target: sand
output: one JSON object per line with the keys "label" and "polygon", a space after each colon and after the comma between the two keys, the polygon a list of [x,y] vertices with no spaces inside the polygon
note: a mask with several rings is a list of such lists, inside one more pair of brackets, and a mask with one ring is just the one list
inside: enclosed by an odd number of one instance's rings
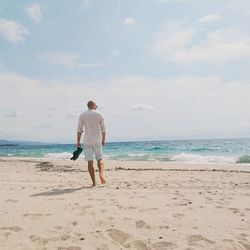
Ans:
{"label": "sand", "polygon": [[84,249],[106,250],[111,249],[183,249],[187,250],[196,249],[250,249],[250,165],[233,165],[211,164],[204,165],[143,162],[106,161],[106,173],[107,185],[98,184],[96,188],[88,188],[91,184],[86,166],[81,159],[74,162],[67,160],[34,159],[0,158],[0,194],[1,198],[0,221],[0,249],[69,249],[73,250]]}

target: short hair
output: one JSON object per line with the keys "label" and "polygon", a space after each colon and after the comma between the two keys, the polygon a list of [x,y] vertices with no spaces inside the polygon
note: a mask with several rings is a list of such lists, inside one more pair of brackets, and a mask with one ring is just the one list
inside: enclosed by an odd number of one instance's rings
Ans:
{"label": "short hair", "polygon": [[88,108],[93,108],[95,104],[95,102],[91,100],[90,101],[89,100],[87,104]]}

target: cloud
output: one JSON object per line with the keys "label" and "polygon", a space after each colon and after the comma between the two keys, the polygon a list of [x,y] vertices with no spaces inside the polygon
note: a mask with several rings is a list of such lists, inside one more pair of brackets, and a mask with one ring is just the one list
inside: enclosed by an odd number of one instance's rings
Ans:
{"label": "cloud", "polygon": [[5,115],[5,116],[9,118],[13,118],[17,117],[17,113],[13,110],[10,110],[6,112]]}
{"label": "cloud", "polygon": [[24,41],[24,37],[29,34],[29,33],[26,27],[19,23],[11,20],[4,19],[0,19],[0,34],[8,41],[13,44],[16,44]]}
{"label": "cloud", "polygon": [[158,32],[153,35],[152,43],[150,45],[150,50],[152,54],[163,61],[177,63],[195,63],[199,62],[220,63],[226,63],[235,60],[250,57],[250,36],[246,35],[235,29],[220,29],[210,32],[203,38],[203,37],[197,40],[198,35],[202,35],[198,31],[191,27],[184,27],[177,24],[170,23],[166,28]]}
{"label": "cloud", "polygon": [[68,67],[99,67],[103,66],[103,63],[80,63],[79,60],[79,55],[73,53],[61,52],[49,52],[38,56],[39,60],[44,63],[52,64],[56,64],[61,65]]}
{"label": "cloud", "polygon": [[154,110],[154,107],[150,105],[144,104],[133,104],[131,108],[133,111],[150,111]]}
{"label": "cloud", "polygon": [[42,16],[42,12],[40,6],[40,4],[38,3],[35,3],[28,5],[25,10],[29,17],[33,22],[38,23],[41,21]]}
{"label": "cloud", "polygon": [[181,2],[179,3],[186,2],[190,2],[193,0],[157,0],[157,2],[164,3],[177,2]]}
{"label": "cloud", "polygon": [[217,14],[209,14],[211,15],[207,15],[197,20],[200,22],[213,22],[221,20],[221,16]]}
{"label": "cloud", "polygon": [[[247,136],[250,113],[250,101],[249,97],[250,89],[248,82],[240,81],[226,81],[216,77],[194,77],[190,76],[171,78],[149,78],[137,76],[130,76],[113,79],[108,82],[44,82],[19,75],[7,74],[0,74],[0,88],[5,90],[0,92],[0,117],[1,127],[0,138],[8,139],[20,139],[57,142],[74,142],[76,129],[77,117],[79,113],[86,109],[86,103],[90,98],[105,107],[102,111],[104,113],[108,135],[108,140],[126,140],[141,139],[149,136],[153,139],[158,138],[164,139],[171,138],[226,137]],[[18,114],[14,122],[5,115],[7,110],[14,110]],[[141,110],[152,110],[152,103],[157,105],[152,112],[139,112],[132,112],[131,107]]]}
{"label": "cloud", "polygon": [[34,127],[40,129],[47,129],[54,128],[49,124],[37,124],[39,125],[35,125]]}
{"label": "cloud", "polygon": [[135,24],[136,23],[135,19],[131,18],[132,17],[128,17],[123,20],[123,25],[127,26],[131,26]]}
{"label": "cloud", "polygon": [[110,56],[113,57],[118,57],[122,54],[122,50],[118,49],[113,49],[112,51],[111,49]]}
{"label": "cloud", "polygon": [[193,28],[183,28],[174,23],[170,23],[166,29],[162,31],[158,32],[153,35],[153,39],[152,50],[157,54],[162,54],[162,52],[164,57],[165,57],[164,53],[167,54],[171,54],[176,51],[180,50],[184,48],[191,42],[195,31]]}

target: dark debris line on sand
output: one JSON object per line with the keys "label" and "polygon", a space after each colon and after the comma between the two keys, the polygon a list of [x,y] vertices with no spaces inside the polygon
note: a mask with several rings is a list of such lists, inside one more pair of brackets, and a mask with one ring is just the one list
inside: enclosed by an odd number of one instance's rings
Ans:
{"label": "dark debris line on sand", "polygon": [[[233,173],[243,173],[250,174],[250,171],[242,170],[236,170],[216,169],[186,169],[166,168],[129,168],[121,167],[117,167],[114,169],[107,169],[104,171],[118,171],[122,170],[127,171],[174,171],[193,172],[214,172]],[[55,172],[87,172],[87,170],[75,169],[71,167],[73,166],[65,165],[60,166],[58,165],[54,165],[50,162],[41,162],[35,165],[40,171]]]}
{"label": "dark debris line on sand", "polygon": [[58,166],[51,164],[53,163],[47,162],[41,162],[37,164],[36,163],[35,167],[41,170],[39,171],[54,172],[85,172],[80,169],[75,169],[68,165],[61,165],[63,166],[56,165]]}
{"label": "dark debris line on sand", "polygon": [[170,168],[172,169],[153,168],[139,168],[141,169],[134,168],[130,168],[118,167],[114,169],[117,170],[125,170],[142,171],[186,171],[207,172],[222,172],[239,173],[246,173],[250,174],[250,171],[240,170],[232,170],[214,169],[174,169]]}

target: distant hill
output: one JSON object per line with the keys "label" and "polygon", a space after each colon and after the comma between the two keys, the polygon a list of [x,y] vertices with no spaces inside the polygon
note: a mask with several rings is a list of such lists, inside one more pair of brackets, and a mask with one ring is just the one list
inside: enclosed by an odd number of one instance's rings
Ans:
{"label": "distant hill", "polygon": [[0,146],[17,146],[17,144],[13,142],[6,140],[0,140]]}
{"label": "distant hill", "polygon": [[43,145],[47,143],[38,142],[30,141],[17,141],[1,140],[0,138],[0,146],[11,146],[26,145]]}

